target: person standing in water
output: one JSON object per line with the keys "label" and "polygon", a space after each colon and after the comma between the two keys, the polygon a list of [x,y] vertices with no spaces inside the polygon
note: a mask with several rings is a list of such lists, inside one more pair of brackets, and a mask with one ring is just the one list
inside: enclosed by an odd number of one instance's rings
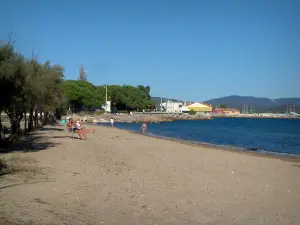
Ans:
{"label": "person standing in water", "polygon": [[111,124],[112,129],[114,126],[114,120],[112,116],[110,120]]}
{"label": "person standing in water", "polygon": [[146,135],[147,126],[146,122],[143,122],[142,127],[141,125],[142,134],[145,135]]}

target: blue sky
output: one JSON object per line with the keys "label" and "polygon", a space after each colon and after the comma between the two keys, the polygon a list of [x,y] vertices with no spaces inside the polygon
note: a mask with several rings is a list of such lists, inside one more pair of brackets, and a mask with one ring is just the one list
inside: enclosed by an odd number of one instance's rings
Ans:
{"label": "blue sky", "polygon": [[1,0],[0,40],[8,40],[8,34],[12,32],[17,50],[30,58],[33,44],[41,62],[49,59],[54,63],[61,64],[65,69],[65,79],[77,79],[80,65],[83,64],[87,72],[88,80],[96,85],[110,84],[151,85],[151,95],[178,98],[183,100],[202,101],[229,95],[240,95],[275,98],[282,97],[300,97],[300,1],[234,0],[194,0],[112,0],[108,1],[94,0],[85,1],[71,0]]}

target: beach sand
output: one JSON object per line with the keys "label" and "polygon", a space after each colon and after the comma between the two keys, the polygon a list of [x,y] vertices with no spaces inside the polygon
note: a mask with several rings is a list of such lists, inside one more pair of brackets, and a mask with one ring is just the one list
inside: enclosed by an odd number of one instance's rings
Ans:
{"label": "beach sand", "polygon": [[61,131],[61,127],[49,127],[30,135],[31,140],[23,146],[29,152],[23,153],[17,152],[4,154],[0,156],[16,167],[14,173],[0,176],[0,224],[35,224],[39,225],[50,224],[70,224],[74,225],[85,224],[116,224],[120,225],[143,224],[219,224],[237,225],[243,224],[264,225],[271,224],[286,225],[300,225],[300,161],[284,160],[279,158],[259,156],[181,143],[143,136],[114,128],[98,127],[95,134],[89,134],[89,140],[85,141],[71,138]]}

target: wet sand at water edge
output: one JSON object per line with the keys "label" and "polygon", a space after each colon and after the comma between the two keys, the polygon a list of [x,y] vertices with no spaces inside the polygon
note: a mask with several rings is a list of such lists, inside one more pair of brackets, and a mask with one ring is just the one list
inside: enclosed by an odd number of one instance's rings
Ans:
{"label": "wet sand at water edge", "polygon": [[85,141],[71,138],[69,133],[66,137],[62,127],[54,127],[48,126],[26,137],[27,143],[17,147],[27,152],[17,151],[0,155],[11,167],[11,173],[0,176],[0,224],[23,224],[50,225],[69,224],[74,225],[87,224],[91,225],[104,224],[128,225],[135,224],[193,224],[264,225],[268,224],[289,225],[300,225],[300,162],[291,160],[246,154],[146,137],[114,128],[104,127],[96,127],[96,133],[88,134],[89,140]]}

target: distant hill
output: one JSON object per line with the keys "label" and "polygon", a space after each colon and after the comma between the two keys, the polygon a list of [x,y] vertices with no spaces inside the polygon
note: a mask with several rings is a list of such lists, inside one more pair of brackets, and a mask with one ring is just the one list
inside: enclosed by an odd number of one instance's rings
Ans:
{"label": "distant hill", "polygon": [[[300,98],[281,98],[275,99],[263,98],[248,96],[241,96],[234,95],[225,97],[218,98],[206,101],[205,102],[214,105],[212,106],[217,107],[220,105],[225,105],[229,108],[236,108],[242,110],[248,109],[248,112],[255,112],[259,113],[266,112],[274,112],[285,113],[287,110],[287,105],[292,106],[292,111],[296,110],[296,112],[300,113]],[[156,103],[157,106],[159,106],[161,101],[161,97],[151,97]],[[177,102],[177,99],[169,99],[163,98],[163,102],[170,100]]]}
{"label": "distant hill", "polygon": [[292,107],[292,111],[294,111],[294,108],[298,113],[300,110],[300,98],[284,98],[274,99],[262,98],[247,96],[242,96],[232,95],[234,96],[230,96],[219,98],[213,99],[206,102],[216,107],[220,105],[225,105],[230,108],[236,108],[242,110],[246,108],[247,107],[250,112],[252,108],[252,111],[259,112],[278,112],[283,113],[287,111],[287,105],[291,106]]}

